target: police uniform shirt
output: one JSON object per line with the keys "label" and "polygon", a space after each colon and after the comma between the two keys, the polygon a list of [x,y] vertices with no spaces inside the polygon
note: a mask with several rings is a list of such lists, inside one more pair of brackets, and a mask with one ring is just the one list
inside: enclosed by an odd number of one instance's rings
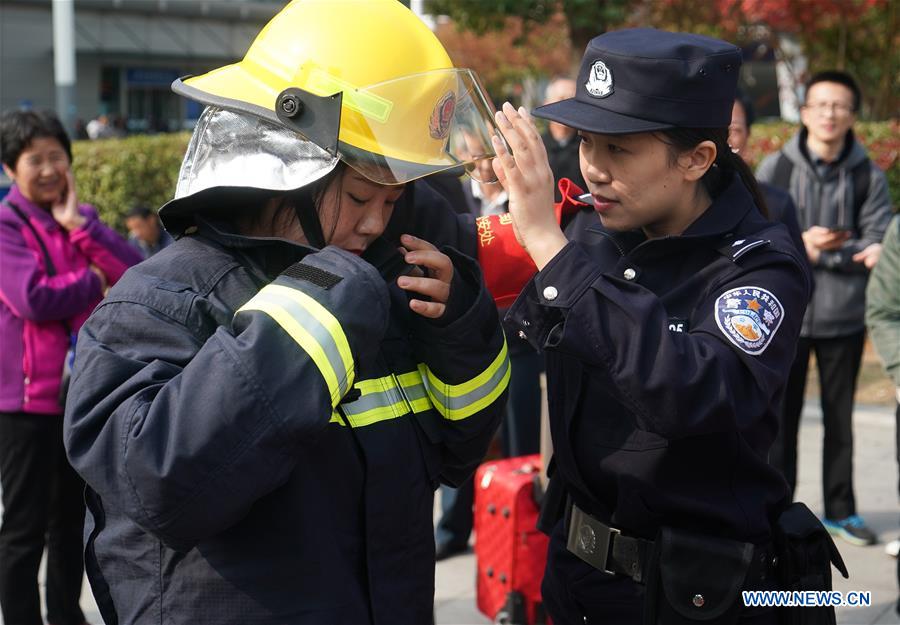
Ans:
{"label": "police uniform shirt", "polygon": [[649,240],[640,232],[612,232],[602,227],[592,209],[586,207],[566,230],[571,242],[528,284],[506,317],[547,353],[550,422],[554,442],[556,471],[551,479],[563,482],[569,495],[584,511],[630,534],[652,539],[662,524],[759,543],[768,539],[771,519],[787,496],[785,481],[766,461],[777,430],[777,411],[791,364],[809,290],[808,274],[784,227],[764,220],[741,181],[735,180],[682,235]]}

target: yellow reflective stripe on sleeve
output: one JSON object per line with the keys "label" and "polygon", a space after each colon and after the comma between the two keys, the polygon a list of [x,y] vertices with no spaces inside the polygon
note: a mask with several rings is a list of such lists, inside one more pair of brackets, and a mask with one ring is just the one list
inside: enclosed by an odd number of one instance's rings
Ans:
{"label": "yellow reflective stripe on sleeve", "polygon": [[268,285],[235,313],[256,310],[267,314],[309,355],[325,380],[333,408],[352,386],[354,375],[352,358],[346,358],[344,351],[349,356],[349,346],[337,320],[317,302],[301,292],[275,285]]}
{"label": "yellow reflective stripe on sleeve", "polygon": [[329,310],[313,298],[301,291],[280,285],[270,284],[262,290],[282,295],[293,300],[302,306],[319,321],[322,325],[331,335],[337,348],[344,366],[344,370],[348,372],[348,389],[353,383],[353,359],[348,340],[339,321],[335,318]]}
{"label": "yellow reflective stripe on sleeve", "polygon": [[[415,413],[431,410],[432,406],[419,371],[413,371],[404,374],[387,376],[380,378],[361,380],[353,386],[362,393],[359,399],[340,406],[352,427],[361,427]],[[335,412],[330,421],[344,426],[343,419]]]}
{"label": "yellow reflective stripe on sleeve", "polygon": [[427,393],[427,390],[421,373],[418,370],[396,376],[399,382],[404,391],[413,411],[417,413],[431,409],[433,405]]}
{"label": "yellow reflective stripe on sleeve", "polygon": [[460,420],[470,417],[494,402],[507,388],[511,371],[505,339],[501,350],[489,366],[480,374],[471,380],[457,385],[443,383],[425,364],[418,366],[428,393],[436,410],[445,418],[451,420]]}
{"label": "yellow reflective stripe on sleeve", "polygon": [[[352,427],[362,427],[416,413],[424,412],[433,408],[447,420],[460,420],[470,417],[494,402],[507,389],[511,371],[505,340],[499,353],[488,367],[473,379],[457,385],[445,384],[423,364],[419,365],[418,370],[405,373],[358,381],[354,386],[361,394],[357,400],[343,404],[339,407]],[[329,421],[341,425],[346,425],[342,416],[335,412]]]}

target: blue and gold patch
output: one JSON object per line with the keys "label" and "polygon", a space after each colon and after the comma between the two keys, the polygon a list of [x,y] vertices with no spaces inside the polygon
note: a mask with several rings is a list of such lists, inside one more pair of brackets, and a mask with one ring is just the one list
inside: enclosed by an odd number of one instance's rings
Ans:
{"label": "blue and gold patch", "polygon": [[755,355],[761,354],[769,344],[774,336],[784,317],[784,310],[780,302],[771,292],[756,286],[746,286],[729,290],[718,297],[715,303],[715,316],[718,327],[732,343],[748,354]]}

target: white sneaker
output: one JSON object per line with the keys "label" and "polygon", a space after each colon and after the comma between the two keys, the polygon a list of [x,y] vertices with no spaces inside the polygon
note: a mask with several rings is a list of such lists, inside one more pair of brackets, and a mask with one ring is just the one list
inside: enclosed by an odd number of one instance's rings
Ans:
{"label": "white sneaker", "polygon": [[898,553],[900,553],[900,539],[895,539],[895,540],[888,542],[885,547],[885,553],[890,556],[896,558],[898,557]]}

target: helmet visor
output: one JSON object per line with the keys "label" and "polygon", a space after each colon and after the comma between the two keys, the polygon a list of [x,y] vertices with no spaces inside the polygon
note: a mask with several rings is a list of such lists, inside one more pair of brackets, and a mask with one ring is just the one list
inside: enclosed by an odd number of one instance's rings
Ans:
{"label": "helmet visor", "polygon": [[212,106],[205,109],[197,124],[181,166],[175,196],[176,200],[213,187],[244,187],[280,191],[287,191],[303,187],[323,177],[337,165],[338,159],[314,143],[281,125],[253,115],[235,112]]}
{"label": "helmet visor", "polygon": [[496,155],[490,139],[493,134],[501,136],[494,123],[494,108],[475,73],[467,69],[439,69],[359,88],[339,83],[324,72],[313,76],[312,92],[327,94],[342,91],[342,115],[338,150],[343,161],[372,181],[384,184],[402,184],[423,176],[461,166],[474,178],[482,182],[496,181],[489,159]]}

